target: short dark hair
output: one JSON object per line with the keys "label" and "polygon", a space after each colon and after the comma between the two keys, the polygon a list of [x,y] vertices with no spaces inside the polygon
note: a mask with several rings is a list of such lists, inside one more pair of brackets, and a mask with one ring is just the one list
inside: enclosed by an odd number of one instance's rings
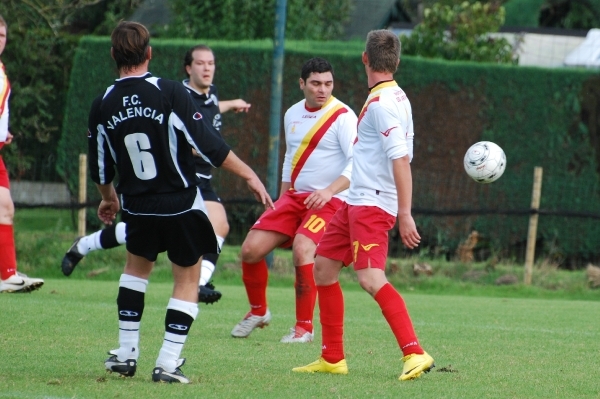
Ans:
{"label": "short dark hair", "polygon": [[128,21],[121,21],[113,31],[111,35],[111,40],[113,52],[113,56],[119,70],[123,69],[126,73],[135,67],[144,63],[147,59],[147,53],[149,45],[150,35],[148,29],[140,23]]}
{"label": "short dark hair", "polygon": [[396,72],[401,52],[401,44],[398,38],[398,36],[391,31],[383,29],[370,31],[367,36],[365,51],[367,55],[369,66],[373,71],[382,72],[394,73]]}
{"label": "short dark hair", "polygon": [[191,65],[193,61],[193,53],[196,51],[208,51],[214,54],[212,50],[208,45],[200,44],[190,48],[185,54],[184,59],[183,68],[184,66],[184,71],[189,78],[189,74],[187,74],[186,67]]}
{"label": "short dark hair", "polygon": [[320,73],[331,72],[332,76],[334,75],[334,71],[332,65],[328,61],[324,59],[319,57],[315,57],[310,59],[303,64],[301,71],[301,76],[302,80],[306,82],[311,73]]}

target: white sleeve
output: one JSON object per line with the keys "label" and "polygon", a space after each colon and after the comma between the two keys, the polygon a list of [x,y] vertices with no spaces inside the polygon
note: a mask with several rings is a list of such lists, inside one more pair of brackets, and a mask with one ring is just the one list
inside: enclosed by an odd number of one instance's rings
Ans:
{"label": "white sleeve", "polygon": [[288,130],[292,126],[288,126],[291,118],[288,116],[288,112],[286,112],[284,118],[284,131],[286,143],[286,150],[283,163],[282,170],[282,175],[281,182],[291,182],[291,168],[293,155],[291,152],[290,146],[287,145]]}
{"label": "white sleeve", "polygon": [[340,146],[343,152],[346,157],[347,163],[341,175],[351,180],[351,178],[353,159],[353,147],[357,137],[357,117],[353,111],[349,110],[349,112],[343,114],[339,120],[338,133],[337,131]]}
{"label": "white sleeve", "polygon": [[8,127],[9,114],[8,105],[7,103],[3,112],[0,116],[0,143],[4,143],[6,140],[8,136],[8,131],[9,125]]}
{"label": "white sleeve", "polygon": [[409,155],[409,159],[412,159],[407,140],[409,117],[408,113],[402,105],[398,108],[387,105],[380,102],[372,109],[372,115],[375,127],[380,134],[379,136],[381,141],[382,147],[389,159],[394,160]]}
{"label": "white sleeve", "polygon": [[4,143],[6,141],[8,134],[9,111],[8,100],[8,80],[6,76],[0,68],[0,103],[0,122],[0,143]]}

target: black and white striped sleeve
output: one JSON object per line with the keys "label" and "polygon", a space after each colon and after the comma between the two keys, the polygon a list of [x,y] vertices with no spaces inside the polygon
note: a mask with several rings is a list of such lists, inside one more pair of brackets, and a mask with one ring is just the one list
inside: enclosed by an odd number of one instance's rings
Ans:
{"label": "black and white striped sleeve", "polygon": [[103,185],[112,182],[115,176],[115,165],[114,152],[111,147],[108,136],[102,123],[101,124],[100,112],[102,100],[102,96],[98,96],[93,102],[89,116],[88,125],[88,165],[90,172],[91,178],[95,183]]}

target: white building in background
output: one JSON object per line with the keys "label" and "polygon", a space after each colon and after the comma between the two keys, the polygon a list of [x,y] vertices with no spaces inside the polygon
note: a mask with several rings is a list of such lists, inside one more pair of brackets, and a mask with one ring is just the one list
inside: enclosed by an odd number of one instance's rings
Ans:
{"label": "white building in background", "polygon": [[519,57],[519,65],[524,66],[535,66],[552,68],[565,66],[565,57],[580,46],[584,41],[584,37],[530,33],[517,33],[513,35],[512,43]]}
{"label": "white building in background", "polygon": [[600,29],[591,29],[588,33],[584,41],[573,50],[565,57],[564,64],[567,66],[581,66],[591,68],[600,68]]}

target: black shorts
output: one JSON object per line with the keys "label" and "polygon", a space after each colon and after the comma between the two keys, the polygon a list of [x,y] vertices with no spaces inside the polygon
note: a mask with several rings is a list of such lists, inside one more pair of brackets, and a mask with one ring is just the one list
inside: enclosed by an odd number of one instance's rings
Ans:
{"label": "black shorts", "polygon": [[197,186],[200,189],[201,195],[204,201],[213,202],[217,202],[221,203],[221,200],[214,190],[211,184],[211,179],[208,179],[200,177],[199,179],[200,181]]}
{"label": "black shorts", "polygon": [[177,215],[162,216],[148,215],[133,215],[127,212],[122,213],[123,220],[126,224],[126,248],[132,254],[143,257],[152,262],[156,261],[158,253],[166,252],[170,261],[179,266],[187,267],[195,265],[202,255],[212,253],[219,253],[216,237],[211,224],[206,214],[199,210],[194,209]]}

